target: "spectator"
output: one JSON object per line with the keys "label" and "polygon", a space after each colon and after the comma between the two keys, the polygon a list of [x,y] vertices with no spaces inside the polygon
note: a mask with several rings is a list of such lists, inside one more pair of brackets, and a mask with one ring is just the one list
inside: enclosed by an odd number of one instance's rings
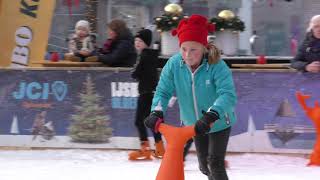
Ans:
{"label": "spectator", "polygon": [[94,50],[94,46],[93,42],[94,40],[90,34],[90,29],[89,22],[85,20],[81,20],[76,23],[75,28],[75,33],[70,35],[68,39],[68,45],[69,53],[65,53],[65,58],[66,60],[75,61],[79,61],[83,62],[89,60],[87,61],[92,61],[96,60],[96,58],[93,54]]}
{"label": "spectator", "polygon": [[134,40],[132,35],[125,22],[121,20],[116,19],[114,20],[113,20],[108,24],[107,29],[108,38],[104,44],[104,45],[98,52],[98,60],[103,63],[109,66],[114,67],[132,67],[135,63],[137,55],[136,54],[134,46]]}
{"label": "spectator", "polygon": [[316,15],[311,18],[308,29],[307,30],[306,36],[302,44],[299,49],[297,54],[291,62],[291,67],[292,67],[300,71],[306,72],[319,73],[320,71],[320,15]]}

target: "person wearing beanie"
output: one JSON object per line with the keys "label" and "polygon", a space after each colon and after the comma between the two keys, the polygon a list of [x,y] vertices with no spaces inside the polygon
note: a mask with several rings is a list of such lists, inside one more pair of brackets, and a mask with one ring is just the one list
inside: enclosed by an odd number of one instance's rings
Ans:
{"label": "person wearing beanie", "polygon": [[143,29],[139,31],[138,31],[136,35],[135,34],[135,38],[139,38],[141,40],[145,43],[147,47],[150,47],[152,39],[152,34],[151,30],[147,29]]}
{"label": "person wearing beanie", "polygon": [[70,35],[68,39],[68,45],[69,53],[65,53],[65,58],[66,60],[75,61],[79,61],[83,62],[89,59],[92,61],[96,60],[96,56],[93,56],[94,48],[94,40],[90,34],[90,25],[88,21],[84,20],[80,20],[76,23],[75,28],[75,33]]}
{"label": "person wearing beanie", "polygon": [[139,94],[136,113],[135,121],[135,125],[137,128],[139,136],[141,148],[139,150],[135,151],[129,153],[129,160],[150,160],[152,155],[157,158],[162,158],[165,150],[163,142],[160,133],[153,132],[153,135],[155,143],[155,150],[153,153],[150,149],[150,144],[148,138],[147,130],[144,124],[144,119],[149,115],[152,101],[155,89],[159,79],[158,74],[157,68],[158,60],[158,50],[149,49],[152,39],[152,32],[148,29],[141,29],[135,36],[135,46],[138,56],[136,65],[131,75],[135,79],[139,82],[138,88]]}
{"label": "person wearing beanie", "polygon": [[89,33],[90,31],[90,25],[88,21],[84,20],[80,20],[76,23],[75,28],[75,30],[78,31],[82,29],[86,32]]}
{"label": "person wearing beanie", "polygon": [[236,93],[231,71],[227,65],[220,57],[220,52],[215,45],[207,43],[207,34],[215,30],[214,25],[209,23],[206,17],[199,15],[193,15],[188,18],[180,21],[178,27],[171,33],[178,36],[180,48],[180,52],[172,56],[168,61],[162,70],[153,100],[150,114],[145,120],[145,125],[155,131],[158,131],[159,123],[165,122],[165,115],[170,97],[175,93],[178,100],[180,112],[180,118],[183,124],[187,126],[194,126],[195,134],[194,140],[200,169],[203,174],[207,175],[209,180],[228,180],[225,165],[225,158],[231,127],[236,122],[235,111],[235,107],[237,99]]}

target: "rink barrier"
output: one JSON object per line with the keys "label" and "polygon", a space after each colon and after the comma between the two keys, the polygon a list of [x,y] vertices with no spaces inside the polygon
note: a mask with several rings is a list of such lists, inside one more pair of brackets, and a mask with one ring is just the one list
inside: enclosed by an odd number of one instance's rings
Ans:
{"label": "rink barrier", "polygon": [[[19,147],[70,148],[135,149],[140,148],[134,123],[137,96],[137,82],[130,77],[131,68],[83,67],[68,67],[48,68],[4,68],[0,69],[0,147]],[[299,73],[290,69],[285,70],[245,69],[233,69],[233,75],[238,97],[238,101],[236,109],[237,123],[232,129],[228,152],[258,152],[281,153],[310,153],[315,139],[315,131],[312,123],[307,119],[295,98],[295,92],[299,90],[312,95],[314,101],[320,98],[320,83],[315,82],[320,78],[318,74]],[[112,129],[112,134],[105,142],[95,143],[73,142],[68,133],[68,129],[71,124],[71,115],[75,113],[75,106],[79,104],[79,94],[84,87],[83,83],[90,76],[97,93],[102,97],[100,105],[104,108],[106,117],[110,119],[110,123],[108,127]],[[180,126],[178,106],[176,102],[167,112],[166,122],[175,126]],[[40,122],[39,117],[45,111],[42,126],[47,128],[47,132],[37,133],[34,129],[36,122]]]}

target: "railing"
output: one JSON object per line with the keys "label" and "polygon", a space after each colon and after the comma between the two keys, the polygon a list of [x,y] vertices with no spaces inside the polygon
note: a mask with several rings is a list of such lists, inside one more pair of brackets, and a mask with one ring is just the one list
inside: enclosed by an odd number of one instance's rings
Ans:
{"label": "railing", "polygon": [[54,62],[48,61],[44,61],[46,62],[35,63],[33,64],[37,66],[54,67],[93,67],[106,66],[103,63],[99,62],[79,62],[63,61]]}

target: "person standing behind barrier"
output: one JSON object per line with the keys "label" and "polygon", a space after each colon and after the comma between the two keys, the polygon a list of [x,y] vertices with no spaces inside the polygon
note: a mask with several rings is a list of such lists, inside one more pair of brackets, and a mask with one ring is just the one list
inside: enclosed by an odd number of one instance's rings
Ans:
{"label": "person standing behind barrier", "polygon": [[148,29],[143,29],[136,33],[135,40],[135,47],[138,53],[138,58],[137,64],[132,74],[132,78],[136,79],[139,83],[138,88],[139,93],[137,110],[136,113],[135,125],[137,128],[139,135],[141,146],[140,150],[131,152],[129,155],[129,160],[151,159],[151,154],[157,158],[161,158],[164,154],[164,145],[160,133],[153,132],[155,143],[155,151],[153,154],[150,149],[150,145],[148,139],[147,129],[144,125],[144,119],[149,115],[151,107],[152,100],[156,86],[159,80],[157,68],[158,60],[158,50],[149,49],[152,39],[152,32]]}
{"label": "person standing behind barrier", "polygon": [[178,35],[180,48],[180,52],[172,56],[165,65],[161,73],[159,82],[154,96],[150,115],[145,120],[146,126],[158,132],[159,125],[163,121],[164,113],[167,108],[168,101],[175,91],[178,99],[180,114],[180,118],[186,126],[194,125],[196,135],[194,138],[197,155],[201,172],[208,176],[209,180],[228,180],[224,163],[231,127],[235,123],[236,119],[234,110],[237,99],[231,71],[227,65],[220,57],[219,50],[212,44],[208,44],[207,39],[208,31],[214,31],[214,26],[208,23],[207,18],[200,15],[193,15],[188,18],[180,21],[177,29],[172,32]]}
{"label": "person standing behind barrier", "polygon": [[305,39],[299,49],[297,54],[291,62],[291,67],[292,67],[300,71],[316,73],[320,73],[320,15],[316,15],[311,18]]}
{"label": "person standing behind barrier", "polygon": [[90,25],[88,21],[84,20],[81,20],[76,23],[75,28],[75,33],[70,35],[68,39],[68,47],[69,53],[65,53],[65,58],[66,60],[75,61],[79,61],[83,62],[89,59],[92,61],[96,60],[96,56],[93,56],[94,48],[93,40],[91,36],[90,35]]}
{"label": "person standing behind barrier", "polygon": [[134,46],[134,39],[130,31],[127,27],[126,23],[122,20],[117,19],[113,19],[107,26],[107,30],[108,38],[104,44],[104,45],[98,52],[98,60],[103,63],[109,66],[114,67],[131,67],[135,64],[136,58],[136,54]]}

